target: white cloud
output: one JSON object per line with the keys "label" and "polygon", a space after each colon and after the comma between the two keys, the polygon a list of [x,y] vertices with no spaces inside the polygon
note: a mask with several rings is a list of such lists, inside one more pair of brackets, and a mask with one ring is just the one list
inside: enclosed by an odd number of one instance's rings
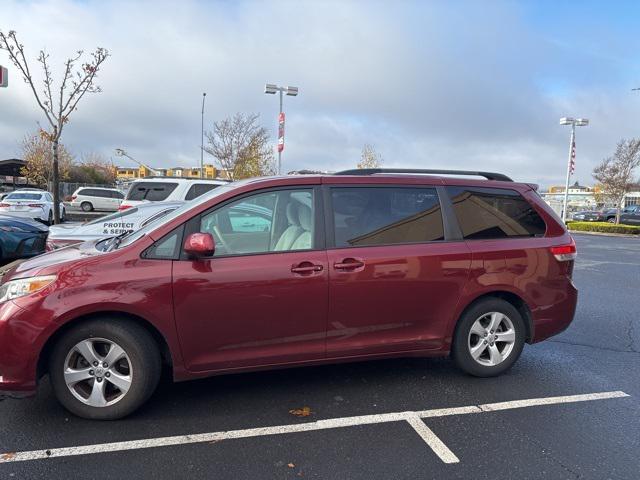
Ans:
{"label": "white cloud", "polygon": [[[133,156],[154,166],[196,165],[199,160],[201,94],[207,91],[206,123],[240,111],[261,113],[263,122],[275,136],[277,99],[261,92],[266,81],[300,86],[300,97],[285,99],[287,115],[287,145],[284,156],[285,169],[302,168],[341,169],[355,166],[363,143],[373,143],[391,166],[453,167],[502,171],[522,180],[546,183],[562,181],[567,156],[568,130],[558,125],[558,118],[566,113],[592,118],[592,126],[579,130],[577,179],[589,183],[593,164],[611,151],[619,137],[636,135],[640,97],[634,107],[628,89],[614,93],[611,84],[580,80],[621,61],[587,53],[583,56],[528,23],[524,12],[509,3],[485,2],[417,3],[401,2],[197,2],[78,2],[49,0],[30,3],[14,1],[4,2],[0,29],[15,29],[34,59],[39,49],[46,46],[58,68],[66,56],[80,48],[87,51],[102,45],[112,53],[99,77],[104,93],[85,97],[64,134],[64,140],[74,152],[96,150],[111,155],[115,147],[125,147]],[[25,86],[12,72],[11,87],[0,92],[0,158],[16,155],[19,138],[43,120]],[[549,85],[562,85],[562,97]],[[0,51],[0,63],[7,64],[5,53]]]}

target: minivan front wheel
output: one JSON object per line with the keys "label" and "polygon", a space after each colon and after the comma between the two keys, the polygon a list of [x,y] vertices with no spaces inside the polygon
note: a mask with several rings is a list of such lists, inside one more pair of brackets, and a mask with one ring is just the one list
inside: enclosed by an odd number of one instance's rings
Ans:
{"label": "minivan front wheel", "polygon": [[50,361],[49,370],[54,393],[62,405],[73,413],[81,417],[90,419],[109,420],[121,418],[133,412],[149,398],[157,386],[161,371],[160,356],[155,341],[145,329],[137,324],[123,319],[105,319],[86,321],[62,335],[55,346]]}
{"label": "minivan front wheel", "polygon": [[509,369],[519,357],[523,349],[525,338],[525,329],[522,317],[516,308],[507,301],[497,298],[488,298],[478,302],[465,311],[458,323],[452,347],[452,354],[457,365],[466,372],[474,376],[485,377],[498,375]]}

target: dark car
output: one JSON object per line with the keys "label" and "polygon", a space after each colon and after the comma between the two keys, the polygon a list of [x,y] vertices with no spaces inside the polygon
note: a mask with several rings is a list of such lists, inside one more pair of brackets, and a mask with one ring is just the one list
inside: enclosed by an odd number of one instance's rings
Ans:
{"label": "dark car", "polygon": [[577,221],[592,221],[590,222],[604,221],[603,212],[595,210],[589,210],[585,211],[579,211],[572,214],[571,219]]}
{"label": "dark car", "polygon": [[620,223],[629,225],[633,225],[640,226],[640,205],[632,205],[624,208],[621,214],[620,219]]}
{"label": "dark car", "polygon": [[9,260],[30,257],[44,253],[48,231],[48,227],[40,222],[34,220],[6,215],[0,215],[0,261],[5,262]]}
{"label": "dark car", "polygon": [[443,176],[473,174],[455,171],[373,169],[348,171],[333,175],[302,175],[254,179],[220,186],[132,234],[69,246],[19,264],[5,275],[0,286],[0,391],[17,396],[34,395],[40,375],[48,373],[57,398],[71,412],[90,419],[118,419],[132,412],[148,399],[157,386],[163,367],[176,382],[230,372],[407,356],[450,356],[463,371],[481,377],[500,375],[519,358],[525,343],[535,343],[562,332],[573,321],[578,293],[571,279],[577,247],[562,222],[537,193],[534,185],[514,182],[502,174],[479,172],[486,180]]}
{"label": "dark car", "polygon": [[[598,219],[593,221],[605,221],[611,223],[615,223],[616,219],[617,209],[615,208],[609,208],[596,212],[598,215]],[[637,212],[638,205],[631,205],[625,207],[620,210],[621,220],[621,223],[625,223],[627,222],[622,222],[622,218],[624,214]]]}

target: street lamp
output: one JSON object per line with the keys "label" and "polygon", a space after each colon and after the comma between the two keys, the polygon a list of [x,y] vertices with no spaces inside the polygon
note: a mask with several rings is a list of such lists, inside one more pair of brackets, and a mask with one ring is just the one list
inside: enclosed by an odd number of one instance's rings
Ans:
{"label": "street lamp", "polygon": [[275,94],[279,91],[279,115],[278,120],[279,124],[278,133],[278,174],[281,174],[281,155],[284,148],[284,132],[285,116],[283,110],[283,93],[289,96],[297,96],[299,92],[298,87],[289,86],[283,87],[273,84],[266,84],[264,92],[266,94]]}
{"label": "street lamp", "polygon": [[153,175],[154,176],[160,176],[160,172],[146,165],[132,157],[123,149],[121,148],[116,148],[115,151],[116,156],[129,158],[131,160],[137,164],[149,170]]}
{"label": "street lamp", "polygon": [[205,104],[206,92],[203,92],[202,102],[201,121],[201,152],[200,167],[200,178],[204,178],[204,166],[203,162],[204,142],[204,112]]}
{"label": "street lamp", "polygon": [[571,133],[569,149],[569,157],[567,166],[567,170],[563,206],[563,212],[562,219],[566,224],[567,216],[568,193],[570,178],[574,166],[575,146],[575,126],[587,126],[590,120],[582,118],[562,117],[560,120],[560,125],[571,125],[572,128]]}

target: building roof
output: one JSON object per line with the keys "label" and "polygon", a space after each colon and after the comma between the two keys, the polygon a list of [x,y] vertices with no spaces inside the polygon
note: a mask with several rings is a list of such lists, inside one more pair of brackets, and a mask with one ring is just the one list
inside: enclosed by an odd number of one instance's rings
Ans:
{"label": "building roof", "polygon": [[17,176],[23,176],[20,172],[22,167],[26,166],[26,162],[24,160],[12,158],[14,159],[10,159],[0,160],[0,175]]}

